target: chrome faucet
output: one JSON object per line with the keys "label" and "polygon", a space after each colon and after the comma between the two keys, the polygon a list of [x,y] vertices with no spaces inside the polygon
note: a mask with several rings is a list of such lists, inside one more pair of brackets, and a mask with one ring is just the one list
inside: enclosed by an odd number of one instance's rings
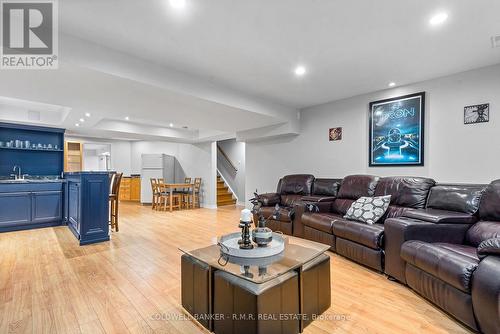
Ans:
{"label": "chrome faucet", "polygon": [[17,165],[16,164],[13,168],[13,172],[16,172],[16,167],[17,169],[17,174],[13,175],[15,176],[15,180],[18,180],[23,179],[21,172],[21,167]]}

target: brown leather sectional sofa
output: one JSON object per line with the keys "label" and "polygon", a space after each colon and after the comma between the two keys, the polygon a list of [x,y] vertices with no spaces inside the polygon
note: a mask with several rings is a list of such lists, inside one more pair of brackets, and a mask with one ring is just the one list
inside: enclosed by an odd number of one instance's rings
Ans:
{"label": "brown leather sectional sofa", "polygon": [[[287,175],[279,181],[277,192],[258,195],[265,216],[273,215],[276,203],[280,206],[279,214],[269,221],[268,228],[330,245],[332,251],[385,274],[407,285],[451,315],[474,330],[489,334],[500,334],[500,179],[488,185],[440,184],[429,178],[415,177],[380,177],[368,175],[351,175],[341,179],[316,179],[311,175]],[[342,218],[352,204],[358,197],[391,195],[391,203],[385,215],[375,224],[371,225]]]}

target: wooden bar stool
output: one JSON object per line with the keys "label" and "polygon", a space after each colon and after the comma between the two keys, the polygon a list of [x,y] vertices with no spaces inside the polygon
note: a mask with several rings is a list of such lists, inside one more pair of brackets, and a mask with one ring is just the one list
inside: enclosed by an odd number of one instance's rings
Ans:
{"label": "wooden bar stool", "polygon": [[118,222],[119,210],[119,195],[120,185],[123,173],[114,173],[111,179],[111,193],[109,194],[110,208],[109,225],[111,226],[111,230],[115,229],[117,233],[119,230]]}

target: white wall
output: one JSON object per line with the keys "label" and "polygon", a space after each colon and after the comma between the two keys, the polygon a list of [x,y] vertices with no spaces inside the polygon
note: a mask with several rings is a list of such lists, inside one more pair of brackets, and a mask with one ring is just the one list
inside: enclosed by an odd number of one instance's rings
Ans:
{"label": "white wall", "polygon": [[225,159],[218,156],[217,167],[234,192],[240,203],[245,202],[245,182],[246,178],[245,165],[245,143],[236,141],[235,139],[228,139],[230,140],[219,141],[218,144],[228,157],[237,169],[237,173],[232,173],[228,167]]}
{"label": "white wall", "polygon": [[176,143],[159,141],[140,141],[131,143],[131,151],[130,155],[131,163],[131,172],[135,174],[140,174],[141,170],[141,154],[165,154],[175,156],[183,170],[185,176],[194,178],[197,177],[202,177],[201,196],[200,202],[204,207],[215,207],[215,187],[210,184],[215,182],[215,175],[211,175],[212,173],[211,143],[191,144]]}
{"label": "white wall", "polygon": [[[487,183],[494,179],[500,178],[500,64],[455,75],[379,92],[368,94],[305,109],[301,113],[301,135],[266,141],[246,143],[246,187],[247,199],[251,197],[254,190],[258,187],[259,192],[275,191],[277,181],[281,176],[291,173],[310,173],[318,177],[342,177],[349,174],[364,173],[379,175],[402,175],[429,176],[440,182]],[[425,167],[384,167],[372,168],[368,167],[368,104],[373,101],[413,93],[426,91]],[[490,102],[490,122],[471,125],[463,125],[463,106]],[[343,140],[330,142],[328,138],[328,129],[334,127],[343,127]]]}

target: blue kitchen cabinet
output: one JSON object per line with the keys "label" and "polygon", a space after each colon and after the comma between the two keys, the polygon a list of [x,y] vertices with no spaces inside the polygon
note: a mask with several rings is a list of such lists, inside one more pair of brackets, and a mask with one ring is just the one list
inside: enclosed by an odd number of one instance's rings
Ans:
{"label": "blue kitchen cabinet", "polygon": [[109,233],[109,173],[105,172],[72,172],[64,174],[67,184],[67,201],[68,205],[67,210],[68,222],[68,226],[80,243],[82,245],[110,240]]}
{"label": "blue kitchen cabinet", "polygon": [[27,181],[11,183],[0,181],[0,232],[3,232],[35,228],[61,225],[63,221],[62,212],[62,208],[63,180],[42,182],[44,181]]}
{"label": "blue kitchen cabinet", "polygon": [[6,229],[18,226],[20,227],[28,225],[31,223],[31,192],[15,192],[13,193],[7,192],[5,193],[0,193],[0,229]]}
{"label": "blue kitchen cabinet", "polygon": [[32,195],[32,223],[42,223],[52,221],[62,221],[62,190],[57,191],[33,192]]}

